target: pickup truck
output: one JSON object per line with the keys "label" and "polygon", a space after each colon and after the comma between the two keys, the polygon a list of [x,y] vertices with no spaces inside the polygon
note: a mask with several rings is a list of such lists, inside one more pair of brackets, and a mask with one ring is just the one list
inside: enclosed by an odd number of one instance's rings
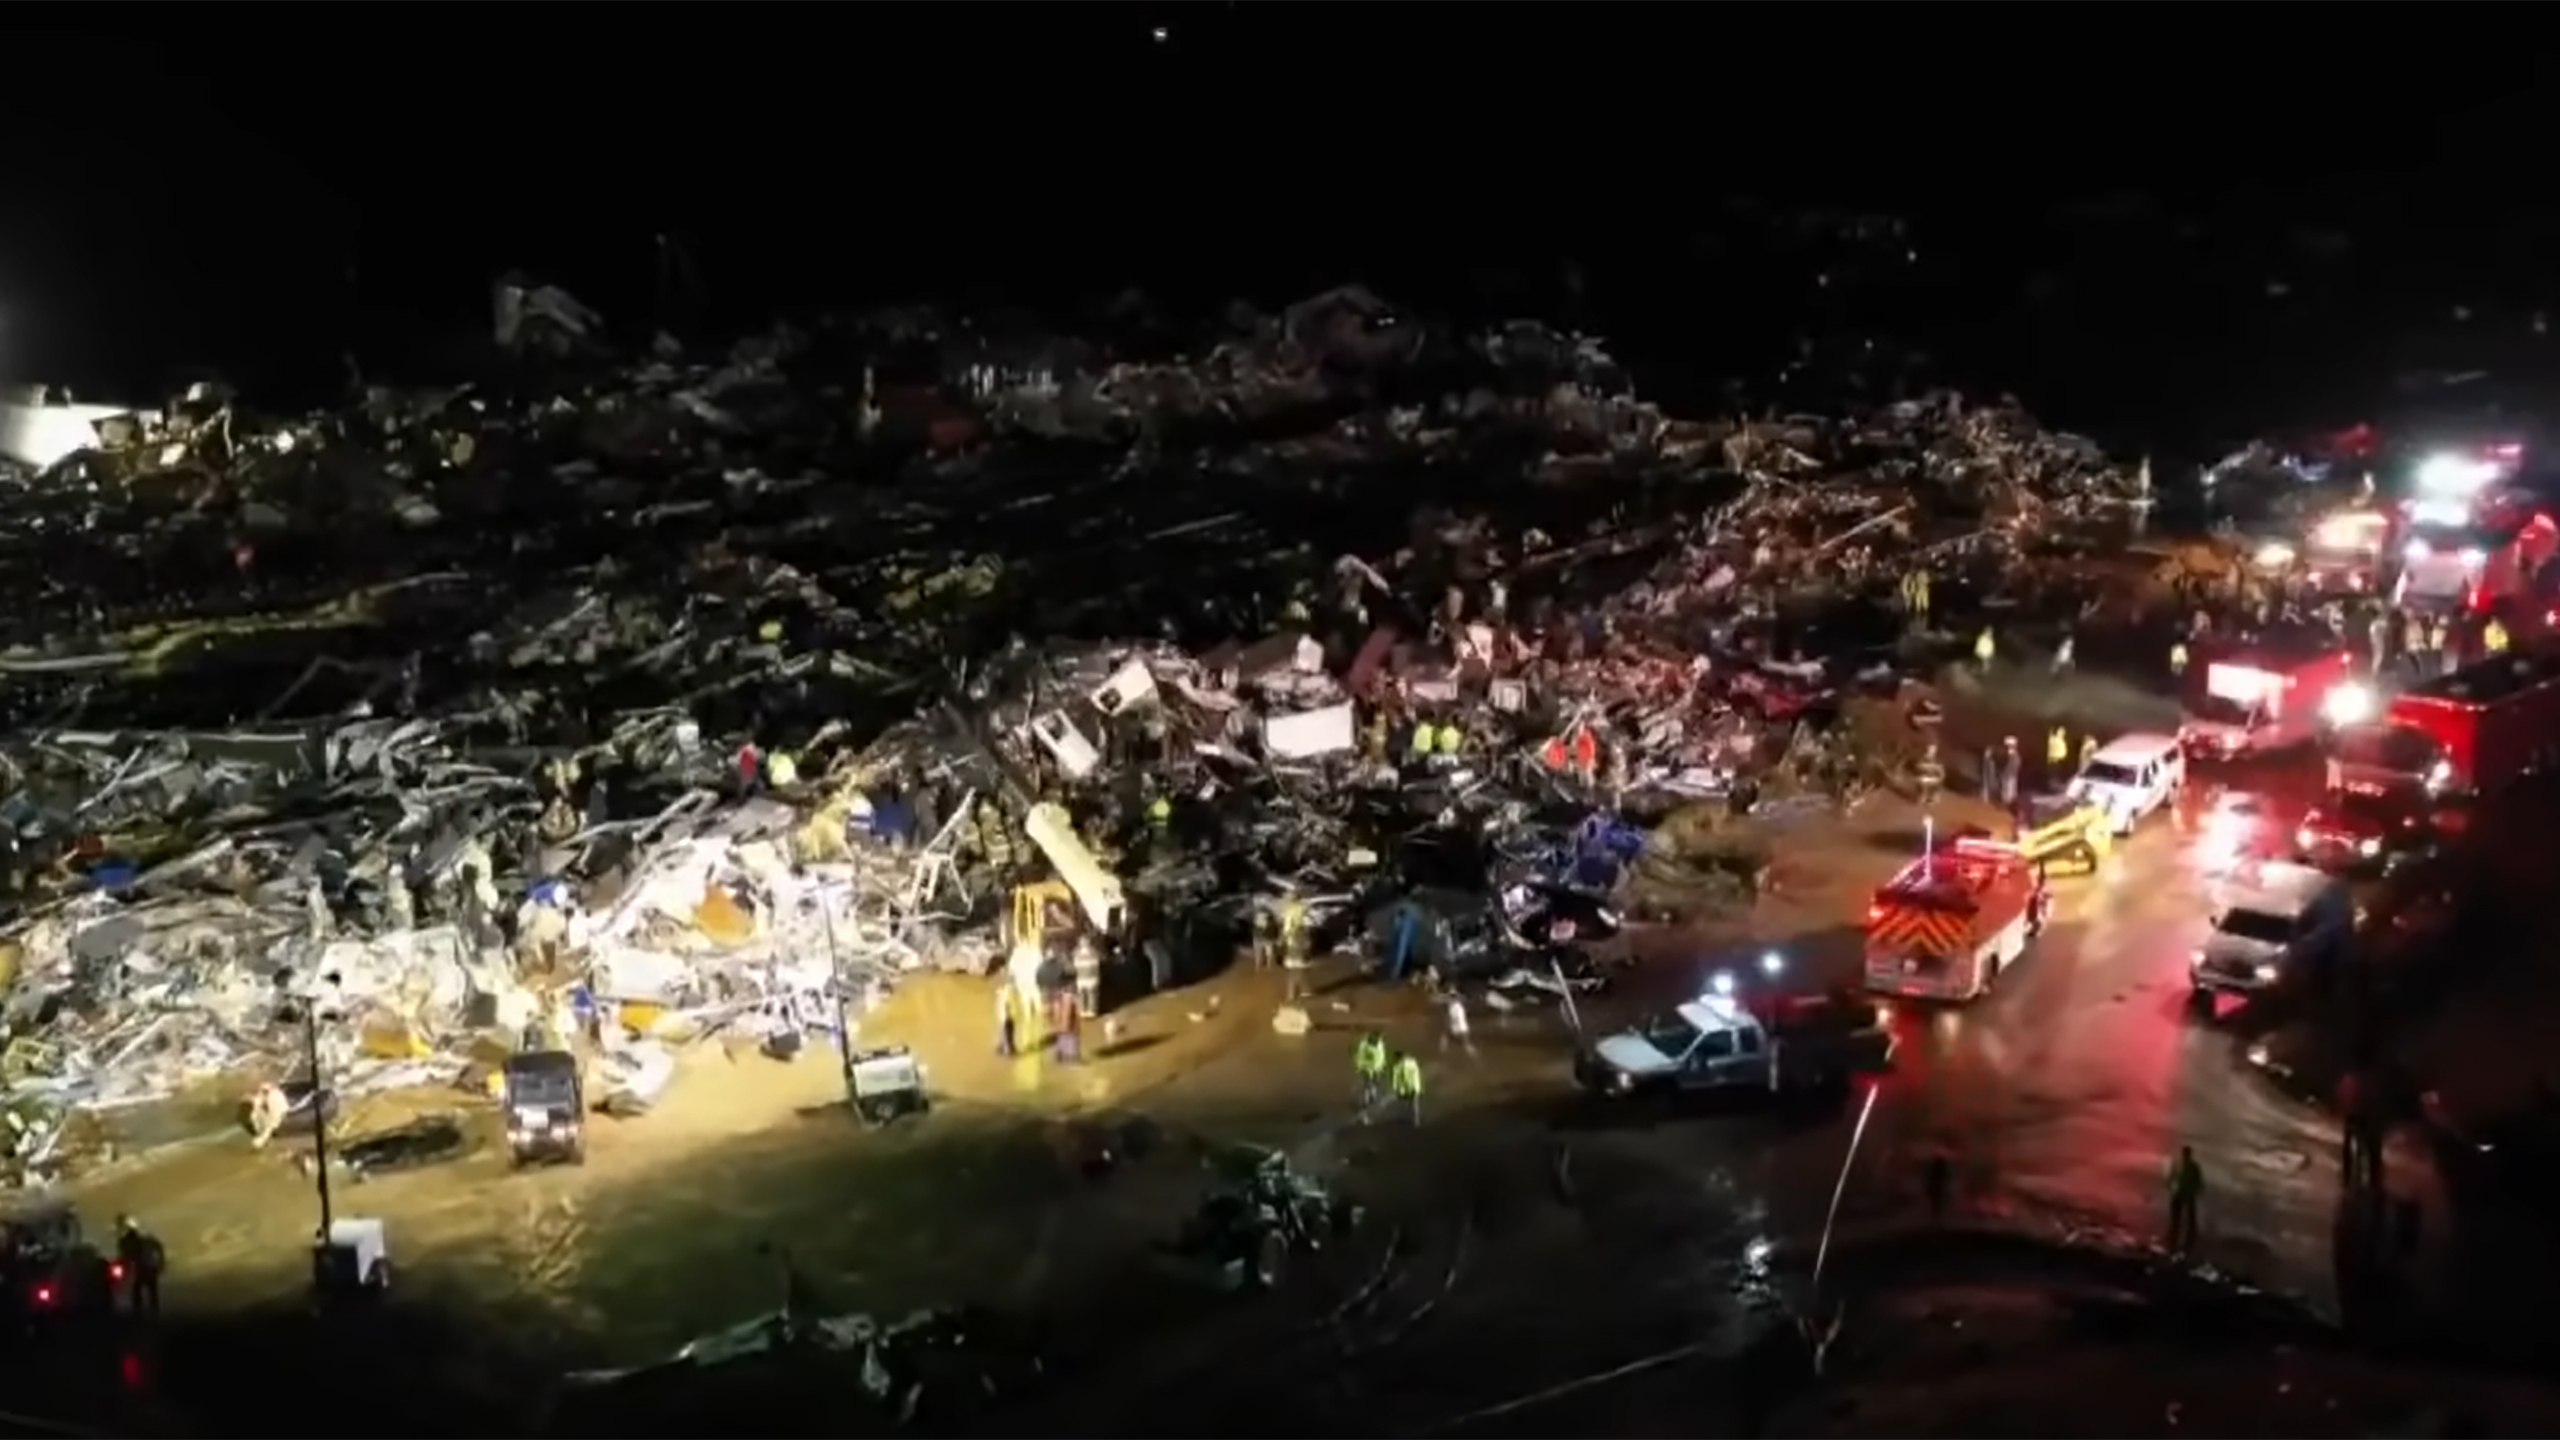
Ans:
{"label": "pickup truck", "polygon": [[1629,1029],[1601,1039],[1576,1056],[1575,1079],[1588,1093],[1611,1098],[1703,1092],[1756,1090],[1774,1093],[1830,1090],[1844,1087],[1852,1075],[1883,1071],[1889,1064],[1893,1043],[1878,1006],[1846,998],[1778,1001],[1765,1017],[1735,1000],[1728,987],[1676,1006]]}

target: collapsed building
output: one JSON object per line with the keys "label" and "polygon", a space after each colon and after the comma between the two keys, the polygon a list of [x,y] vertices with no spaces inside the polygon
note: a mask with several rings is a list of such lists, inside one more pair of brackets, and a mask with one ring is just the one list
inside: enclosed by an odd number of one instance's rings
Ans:
{"label": "collapsed building", "polygon": [[[919,966],[1046,974],[1045,912],[1067,933],[1141,932],[1117,984],[1173,984],[1234,954],[1259,909],[1298,896],[1347,944],[1411,915],[1429,966],[1528,1000],[1584,982],[1570,937],[1599,916],[1741,902],[1788,807],[1852,802],[1911,763],[1899,691],[1946,654],[1951,614],[2071,612],[2077,579],[2045,558],[2137,532],[2150,501],[2147,468],[1948,394],[1848,417],[1669,417],[1638,397],[1599,341],[1523,322],[1463,335],[1344,289],[1267,317],[1240,310],[1186,353],[1119,353],[1110,340],[1000,334],[913,309],[759,336],[706,358],[667,341],[616,359],[592,310],[513,280],[499,291],[505,378],[427,392],[375,388],[330,412],[276,417],[211,384],[147,412],[24,395],[0,416],[8,556],[0,884],[8,889],[4,1082],[21,1173],[52,1174],[97,1140],[75,1122],[200,1086],[279,1077],[299,1063],[292,1017],[325,996],[339,1087],[449,1080],[530,1026],[611,1030],[612,1082],[644,1106],[673,1046],[708,1034],[832,1029]],[[1417,757],[1417,723],[1465,737]],[[1914,574],[1945,598],[1911,605]]]}

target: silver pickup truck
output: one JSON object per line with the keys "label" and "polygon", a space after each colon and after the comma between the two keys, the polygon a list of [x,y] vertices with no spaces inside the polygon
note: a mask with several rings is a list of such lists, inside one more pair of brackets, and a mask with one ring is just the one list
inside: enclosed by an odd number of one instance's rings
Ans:
{"label": "silver pickup truck", "polygon": [[1853,1075],[1879,1072],[1889,1067],[1893,1043],[1880,1008],[1866,1003],[1830,1000],[1785,1002],[1769,1021],[1725,994],[1713,993],[1681,1004],[1630,1029],[1600,1039],[1577,1055],[1574,1075],[1584,1089],[1604,1097],[1754,1089],[1775,1093],[1840,1087]]}

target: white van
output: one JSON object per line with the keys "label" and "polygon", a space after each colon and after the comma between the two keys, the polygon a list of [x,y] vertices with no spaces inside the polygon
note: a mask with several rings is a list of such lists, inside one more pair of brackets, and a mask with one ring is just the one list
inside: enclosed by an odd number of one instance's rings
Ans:
{"label": "white van", "polygon": [[2167,806],[2184,780],[2185,754],[2177,736],[2138,732],[2114,739],[2094,753],[2066,789],[2070,797],[2106,810],[2118,835],[2129,835],[2141,819]]}
{"label": "white van", "polygon": [[2356,912],[2350,885],[2343,879],[2308,866],[2268,860],[2242,870],[2217,895],[2213,928],[2191,958],[2191,1000],[2208,1007],[2217,993],[2250,993],[2269,988],[2300,968],[2316,969],[2341,963],[2354,932]]}

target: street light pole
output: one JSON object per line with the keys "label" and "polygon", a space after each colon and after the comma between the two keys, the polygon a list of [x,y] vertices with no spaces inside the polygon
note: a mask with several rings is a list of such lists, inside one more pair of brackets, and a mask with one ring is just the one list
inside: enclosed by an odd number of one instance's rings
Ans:
{"label": "street light pole", "polygon": [[323,1076],[320,1037],[320,1017],[318,1003],[314,1000],[305,1004],[304,1011],[305,1058],[312,1082],[313,1142],[315,1165],[315,1183],[320,1219],[318,1242],[323,1245],[330,1244],[334,1218],[330,1171],[329,1134],[330,1117],[329,1092]]}
{"label": "street light pole", "polygon": [[849,1108],[859,1113],[860,1108],[856,1085],[851,1016],[847,981],[832,919],[831,898],[825,886],[821,884],[816,890],[830,966],[830,987],[839,1043],[840,1076]]}

